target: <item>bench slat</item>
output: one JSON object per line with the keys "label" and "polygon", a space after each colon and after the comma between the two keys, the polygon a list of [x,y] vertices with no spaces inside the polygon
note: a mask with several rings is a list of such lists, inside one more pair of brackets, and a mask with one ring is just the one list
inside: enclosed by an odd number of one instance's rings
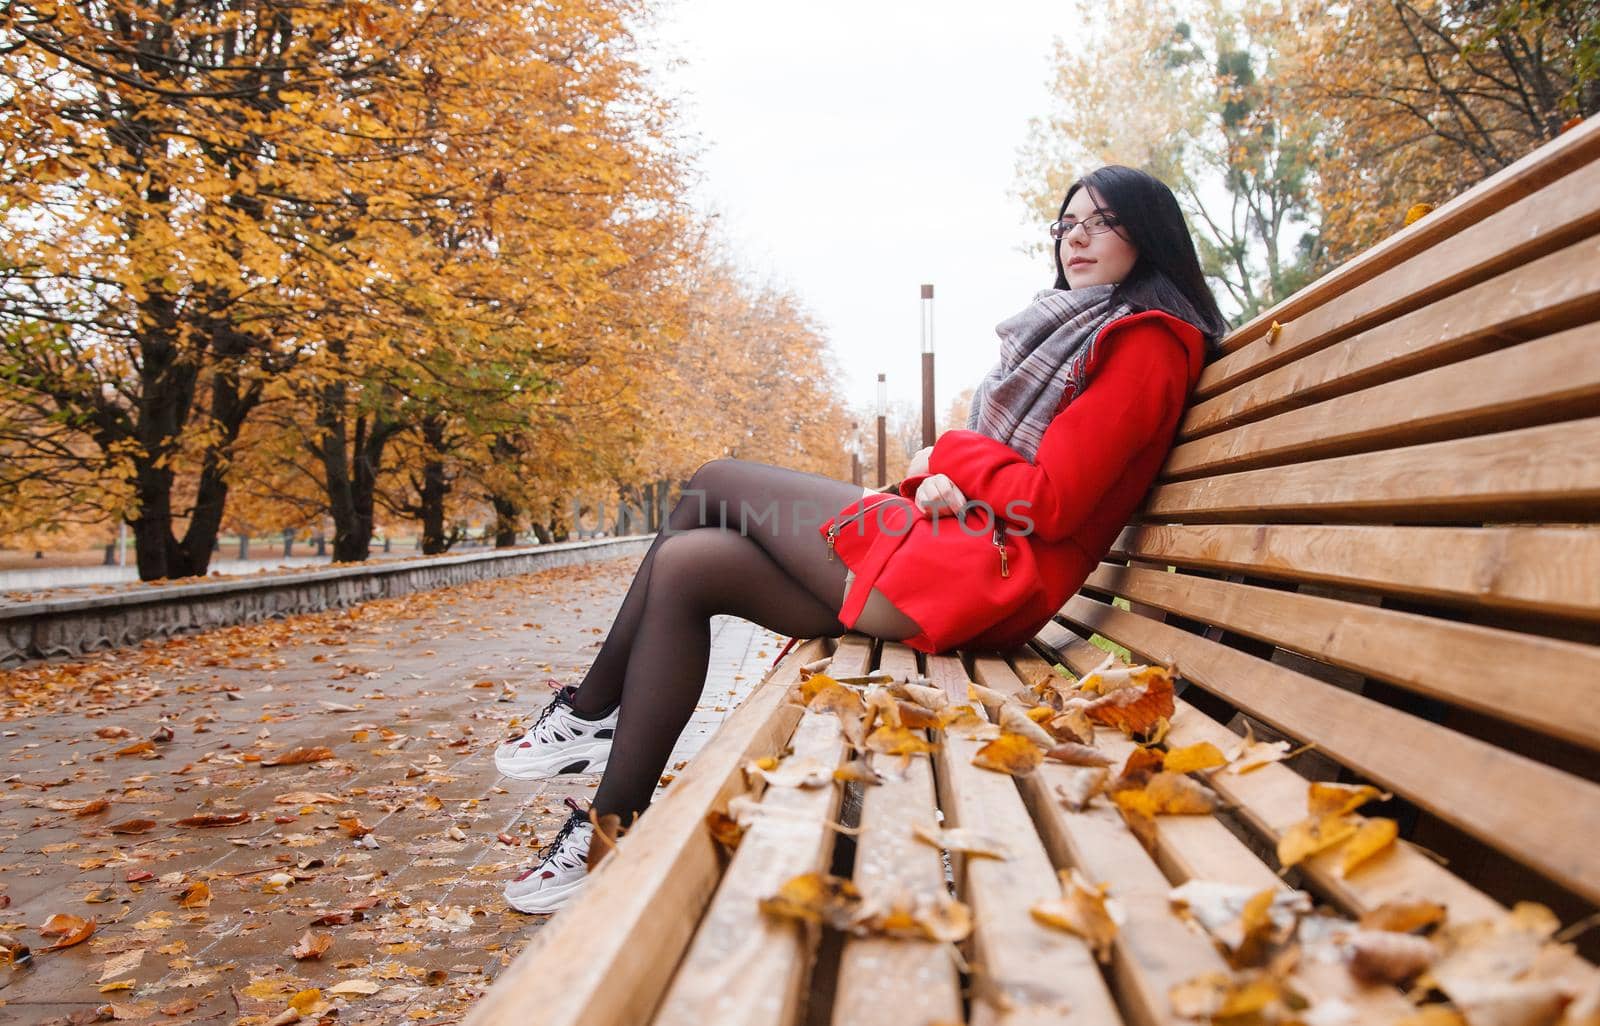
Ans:
{"label": "bench slat", "polygon": [[1239,572],[1290,581],[1322,583],[1391,594],[1600,622],[1600,576],[1587,569],[1600,565],[1600,530],[1592,528],[1514,527],[1453,528],[1307,525],[1145,525],[1126,528],[1110,550],[1117,556],[1185,567]]}
{"label": "bench slat", "polygon": [[1578,168],[1600,158],[1600,122],[1592,118],[1449,200],[1418,222],[1391,235],[1235,329],[1222,343],[1227,351],[1234,352],[1265,335],[1274,321],[1286,323],[1347,293],[1357,285],[1389,270],[1509,205],[1541,189]]}
{"label": "bench slat", "polygon": [[[1371,861],[1348,880],[1339,874],[1336,852],[1311,858],[1297,867],[1314,889],[1349,914],[1358,915],[1388,902],[1423,898],[1445,905],[1451,922],[1467,922],[1498,917],[1504,909],[1496,902],[1408,844],[1399,844],[1385,857]],[[1268,764],[1246,774],[1223,772],[1210,775],[1207,782],[1233,806],[1233,813],[1273,846],[1284,832],[1306,816],[1307,780],[1285,764]],[[1240,736],[1179,698],[1166,742],[1169,748],[1208,742],[1227,753],[1241,740]],[[1102,662],[1106,653],[1058,623],[1053,623],[1038,635],[1038,643],[1077,674],[1087,673]]]}
{"label": "bench slat", "polygon": [[[1174,1014],[1168,995],[1171,988],[1201,973],[1225,971],[1225,963],[1207,940],[1187,928],[1172,910],[1168,899],[1169,883],[1113,807],[1099,800],[1080,813],[1069,812],[1058,799],[1055,788],[1062,785],[1069,767],[1048,763],[1018,781],[1018,787],[1055,865],[1076,867],[1091,884],[1110,883],[1109,895],[1121,904],[1127,917],[1118,930],[1112,966],[1119,1003],[1128,1021],[1143,1026],[1184,1023]],[[977,682],[1004,694],[1016,693],[1024,685],[1003,658],[982,655],[972,662]]]}
{"label": "bench slat", "polygon": [[[1088,947],[1079,937],[1039,924],[1028,910],[1034,905],[1060,896],[1058,879],[1014,783],[1007,776],[972,765],[973,756],[983,744],[946,732],[936,759],[939,788],[948,826],[957,826],[1006,841],[1010,859],[967,858],[957,880],[961,896],[972,908],[976,926],[973,941],[973,1026],[1002,1022],[1009,1026],[1114,1024],[1121,1022],[1112,997]],[[950,656],[929,657],[927,677],[956,703],[967,704],[968,675],[958,658]]]}
{"label": "bench slat", "polygon": [[1380,276],[1353,287],[1337,298],[1283,324],[1277,339],[1262,337],[1207,365],[1197,385],[1196,396],[1208,399],[1274,368],[1338,342],[1359,331],[1449,295],[1593,234],[1600,225],[1600,208],[1592,198],[1600,192],[1600,161],[1594,161],[1486,218],[1469,225],[1450,239],[1449,244],[1422,251]]}
{"label": "bench slat", "polygon": [[1160,485],[1152,491],[1143,515],[1150,519],[1253,519],[1260,518],[1348,520],[1379,517],[1392,521],[1498,519],[1589,519],[1600,506],[1600,417],[1474,437]]}
{"label": "bench slat", "polygon": [[[1294,738],[1312,739],[1331,757],[1590,900],[1600,899],[1600,863],[1593,858],[1591,839],[1600,835],[1600,786],[1179,629],[1079,596],[1071,599],[1061,613],[1068,623],[1099,633],[1148,660],[1177,666],[1187,679]],[[1562,815],[1545,816],[1529,803],[1531,796],[1560,797]]]}
{"label": "bench slat", "polygon": [[[1172,885],[1197,880],[1232,884],[1258,891],[1268,889],[1287,891],[1291,889],[1214,815],[1172,815],[1153,818],[1157,862]],[[1337,999],[1352,1007],[1359,1023],[1393,1021],[1415,1013],[1412,1004],[1394,987],[1360,985],[1342,965],[1330,965],[1315,959],[1302,960],[1292,975],[1303,994],[1318,1001]],[[1118,731],[1099,729],[1095,744],[1109,757],[1122,764],[1138,746]],[[1012,664],[1023,679],[1034,679],[1034,673],[1049,673],[1051,668],[1030,651],[1023,650],[1013,655]]]}
{"label": "bench slat", "polygon": [[1190,406],[1181,422],[1178,437],[1187,441],[1280,412],[1493,351],[1506,345],[1592,322],[1596,299],[1594,253],[1597,243],[1591,238],[1403,317],[1372,328],[1342,344],[1312,353],[1212,398]]}
{"label": "bench slat", "polygon": [[[1600,647],[1275,589],[1102,563],[1085,582],[1085,586],[1239,633],[1432,697],[1600,750]],[[1513,689],[1507,682],[1513,676],[1519,681]]]}
{"label": "bench slat", "polygon": [[[629,1026],[646,1021],[666,987],[679,956],[684,951],[721,872],[720,858],[703,822],[706,815],[746,789],[740,768],[746,761],[778,752],[788,741],[799,719],[799,708],[783,702],[788,685],[798,679],[801,665],[827,655],[827,639],[812,639],[792,650],[726,721],[664,795],[636,825],[617,854],[605,862],[579,898],[539,932],[470,1012],[467,1026],[527,1026],[529,1008],[539,1009],[541,1026]],[[561,963],[561,972],[552,972],[542,956],[548,952]],[[593,923],[605,923],[615,929],[595,930]]]}
{"label": "bench slat", "polygon": [[[911,939],[849,937],[841,955],[833,1019],[835,1026],[860,1023],[868,1026],[895,1021],[922,1023],[960,1020],[961,1012],[960,982],[951,953],[944,944]],[[944,867],[938,850],[914,838],[913,825],[938,826],[932,765],[927,755],[913,756],[903,778],[864,788],[853,880],[867,902],[890,901],[901,895],[946,895]],[[915,653],[904,645],[885,642],[878,671],[901,677],[915,676],[918,671]]]}
{"label": "bench slat", "polygon": [[[1175,447],[1161,473],[1165,479],[1180,479],[1447,439],[1467,435],[1503,431],[1600,413],[1600,323],[1588,325],[1371,387],[1254,422]],[[1589,256],[1596,296],[1600,298],[1600,242],[1596,241]]]}
{"label": "bench slat", "polygon": [[[814,936],[795,922],[778,920],[760,911],[759,903],[796,875],[826,869],[834,837],[830,824],[837,810],[839,787],[831,786],[816,789],[768,788],[762,799],[763,813],[746,831],[676,973],[654,1021],[659,1026],[704,1026],[715,1023],[782,1026],[793,1023],[812,958]],[[804,713],[794,734],[792,758],[809,758],[837,767],[847,749],[836,716]],[[634,957],[645,961],[656,957],[650,946],[634,947]],[[664,919],[666,910],[658,909],[656,920]]]}

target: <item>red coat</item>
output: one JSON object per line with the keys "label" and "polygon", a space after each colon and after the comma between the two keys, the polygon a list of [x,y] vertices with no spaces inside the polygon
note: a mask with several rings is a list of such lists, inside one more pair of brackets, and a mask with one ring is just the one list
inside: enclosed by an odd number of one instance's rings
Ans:
{"label": "red coat", "polygon": [[950,430],[939,437],[930,455],[929,474],[946,474],[969,501],[984,501],[999,515],[993,523],[982,508],[969,511],[963,523],[949,513],[935,519],[910,502],[924,477],[908,478],[900,484],[900,495],[873,494],[850,504],[818,528],[826,540],[832,533],[835,552],[856,575],[839,620],[852,628],[873,587],[922,629],[905,644],[930,654],[959,648],[1000,649],[1022,644],[1035,635],[1081,585],[1141,503],[1170,450],[1178,422],[1204,361],[1204,344],[1198,329],[1165,313],[1148,311],[1121,318],[1106,329],[1086,370],[1087,383],[1074,400],[1059,406],[1032,464],[1012,448],[974,431]]}

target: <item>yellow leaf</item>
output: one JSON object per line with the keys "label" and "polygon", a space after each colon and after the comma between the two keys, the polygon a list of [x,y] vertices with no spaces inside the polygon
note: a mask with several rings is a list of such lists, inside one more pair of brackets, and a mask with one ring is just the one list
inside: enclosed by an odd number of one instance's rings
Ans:
{"label": "yellow leaf", "polygon": [[776,894],[760,900],[759,907],[769,915],[828,925],[840,930],[847,929],[859,912],[862,900],[860,892],[850,880],[826,874],[813,872],[794,877],[787,881]]}
{"label": "yellow leaf", "polygon": [[1227,759],[1215,745],[1203,741],[1196,744],[1166,751],[1162,768],[1169,772],[1182,774],[1227,765]]}
{"label": "yellow leaf", "polygon": [[1349,814],[1372,799],[1385,800],[1391,796],[1370,785],[1353,785],[1319,782],[1309,784],[1307,804],[1308,812],[1313,816],[1335,816]]}
{"label": "yellow leaf", "polygon": [[1085,940],[1102,963],[1109,962],[1113,943],[1117,934],[1117,919],[1115,907],[1106,896],[1108,885],[1092,886],[1073,869],[1059,871],[1062,890],[1061,898],[1035,904],[1030,909],[1030,914],[1041,923],[1076,934]]}
{"label": "yellow leaf", "polygon": [[1331,815],[1320,818],[1312,817],[1296,823],[1279,838],[1277,852],[1280,865],[1286,869],[1317,853],[1340,843],[1353,836],[1359,828],[1359,817]]}
{"label": "yellow leaf", "polygon": [[1395,821],[1384,818],[1364,819],[1357,831],[1342,847],[1341,876],[1348,877],[1352,871],[1392,845],[1398,836],[1398,826]]}
{"label": "yellow leaf", "polygon": [[986,744],[973,755],[972,764],[979,767],[1009,774],[1013,776],[1025,776],[1036,770],[1043,760],[1043,751],[1029,739],[1017,734],[1006,733]]}

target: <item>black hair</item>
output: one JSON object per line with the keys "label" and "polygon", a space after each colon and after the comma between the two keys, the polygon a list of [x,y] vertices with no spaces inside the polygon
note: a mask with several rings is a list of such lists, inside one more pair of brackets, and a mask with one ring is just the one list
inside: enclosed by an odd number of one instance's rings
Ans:
{"label": "black hair", "polygon": [[[1070,187],[1057,215],[1064,218],[1068,204],[1080,188],[1088,188],[1098,207],[1103,204],[1117,218],[1117,233],[1136,247],[1138,255],[1129,275],[1114,288],[1112,302],[1124,301],[1137,310],[1161,310],[1196,327],[1205,338],[1208,359],[1221,355],[1220,339],[1229,329],[1205,280],[1189,230],[1175,196],[1165,184],[1145,172],[1119,165],[1106,165],[1082,177]],[[1058,244],[1053,247],[1057,275],[1054,288],[1069,289]]]}

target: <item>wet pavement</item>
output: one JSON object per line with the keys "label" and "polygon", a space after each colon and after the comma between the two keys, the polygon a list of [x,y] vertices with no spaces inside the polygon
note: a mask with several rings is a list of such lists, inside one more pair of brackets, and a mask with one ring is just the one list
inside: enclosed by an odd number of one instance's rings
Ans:
{"label": "wet pavement", "polygon": [[[32,956],[8,969],[0,948],[0,1025],[116,1021],[156,1023],[455,1023],[546,918],[520,915],[504,906],[499,888],[560,827],[568,795],[585,800],[597,778],[578,775],[535,783],[502,778],[491,763],[494,746],[548,699],[547,679],[580,680],[609,625],[638,561],[627,559],[465,585],[280,621],[220,630],[81,659],[0,672],[0,944],[26,944]],[[707,688],[667,774],[691,756],[772,663],[784,640],[741,619],[717,617]],[[40,927],[56,915],[96,921],[87,939],[54,952]],[[320,958],[296,958],[294,947],[318,948]]]}

